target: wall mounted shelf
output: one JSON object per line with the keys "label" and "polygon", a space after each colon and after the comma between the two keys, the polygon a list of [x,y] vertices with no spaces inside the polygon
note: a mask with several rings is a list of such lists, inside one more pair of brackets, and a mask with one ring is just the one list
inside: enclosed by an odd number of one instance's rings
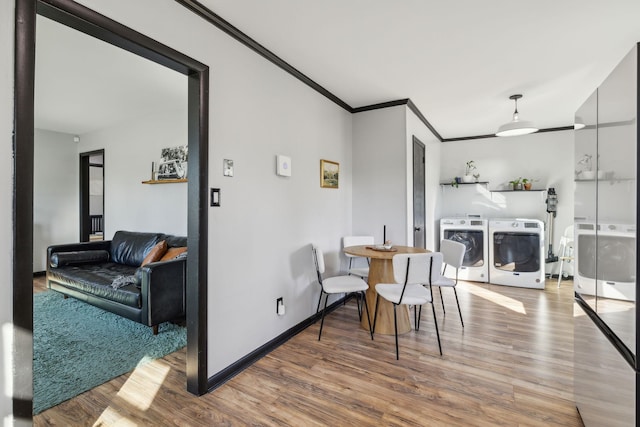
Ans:
{"label": "wall mounted shelf", "polygon": [[596,182],[594,181],[603,182],[618,182],[629,181],[633,181],[636,179],[632,178],[609,178],[597,179],[593,178],[595,179],[576,179],[573,181],[578,182]]}
{"label": "wall mounted shelf", "polygon": [[182,179],[172,179],[152,180],[142,181],[142,184],[160,184],[181,183],[185,183],[189,181],[185,178],[180,178]]}
{"label": "wall mounted shelf", "polygon": [[463,182],[457,183],[446,182],[444,183],[440,183],[441,186],[447,186],[466,185],[477,185],[475,184],[485,185],[489,183],[485,181],[481,181],[483,182],[471,182],[467,183]]}
{"label": "wall mounted shelf", "polygon": [[504,190],[491,190],[491,192],[510,192],[519,193],[538,192],[542,192],[547,190],[545,189],[541,189],[521,190],[511,190],[508,189]]}

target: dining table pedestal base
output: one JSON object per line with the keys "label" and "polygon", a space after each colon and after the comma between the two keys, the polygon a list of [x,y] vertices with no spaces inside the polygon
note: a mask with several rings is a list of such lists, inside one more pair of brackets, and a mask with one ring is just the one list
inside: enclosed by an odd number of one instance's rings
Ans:
{"label": "dining table pedestal base", "polygon": [[[375,258],[371,258],[368,280],[369,287],[366,292],[367,304],[369,308],[370,318],[373,325],[374,320],[374,312],[376,305],[377,292],[375,290],[375,285],[379,283],[394,283],[393,267],[391,257],[387,259]],[[395,334],[394,327],[393,310],[394,312],[393,304],[381,297],[378,306],[378,314],[374,333],[393,335]],[[410,322],[409,311],[407,305],[396,306],[396,311],[398,326],[398,334],[403,334],[411,331],[412,327]],[[366,314],[363,313],[361,324],[362,328],[369,330]]]}

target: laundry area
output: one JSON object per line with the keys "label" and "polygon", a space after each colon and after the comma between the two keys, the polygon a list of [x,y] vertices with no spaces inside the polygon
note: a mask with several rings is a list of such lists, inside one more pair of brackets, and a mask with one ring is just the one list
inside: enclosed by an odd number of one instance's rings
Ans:
{"label": "laundry area", "polygon": [[[458,274],[459,279],[508,286],[536,289],[545,289],[545,279],[558,278],[558,284],[574,276],[573,240],[574,188],[573,141],[568,140],[566,146],[555,143],[556,152],[566,151],[564,158],[546,156],[540,150],[519,152],[514,146],[501,147],[503,138],[492,141],[497,153],[503,152],[502,156],[485,151],[472,152],[477,148],[463,142],[451,152],[464,152],[474,157],[474,161],[449,158],[447,151],[443,151],[440,191],[441,201],[438,233],[440,240],[447,239],[463,243],[467,248],[463,264]],[[522,170],[511,171],[516,165],[527,165]],[[474,179],[465,178],[468,173]]]}

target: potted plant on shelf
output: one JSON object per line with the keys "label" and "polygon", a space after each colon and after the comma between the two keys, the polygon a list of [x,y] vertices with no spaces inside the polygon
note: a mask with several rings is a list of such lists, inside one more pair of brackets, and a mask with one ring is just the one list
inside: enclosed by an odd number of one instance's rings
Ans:
{"label": "potted plant on shelf", "polygon": [[580,171],[576,171],[576,175],[581,179],[586,180],[593,180],[596,176],[596,172],[592,170],[592,155],[588,154],[584,154],[582,158],[576,163],[584,168]]}
{"label": "potted plant on shelf", "polygon": [[522,183],[524,190],[531,190],[533,181],[533,179],[522,178]]}
{"label": "potted plant on shelf", "polygon": [[522,178],[520,177],[509,182],[510,185],[511,183],[512,189],[512,190],[516,191],[517,190],[522,190]]}
{"label": "potted plant on shelf", "polygon": [[476,167],[473,160],[471,160],[466,162],[465,173],[466,174],[462,177],[462,181],[465,183],[470,183],[474,182],[475,178],[473,173],[471,172],[477,169],[476,168]]}

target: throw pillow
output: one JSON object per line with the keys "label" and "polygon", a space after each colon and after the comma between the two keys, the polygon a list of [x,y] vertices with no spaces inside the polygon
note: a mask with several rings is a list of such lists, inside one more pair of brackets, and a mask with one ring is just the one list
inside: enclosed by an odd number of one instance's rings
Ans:
{"label": "throw pillow", "polygon": [[187,247],[171,247],[173,248],[168,248],[166,252],[159,261],[164,261],[171,260],[176,258],[187,251]]}
{"label": "throw pillow", "polygon": [[148,253],[145,257],[141,264],[143,266],[149,263],[159,261],[162,257],[167,251],[167,245],[166,241],[162,240],[155,245]]}
{"label": "throw pillow", "polygon": [[135,232],[120,230],[115,233],[110,245],[111,259],[114,263],[127,265],[134,267],[139,267],[142,263],[145,257],[154,246],[159,242],[166,239],[161,238],[162,234],[158,233]]}

